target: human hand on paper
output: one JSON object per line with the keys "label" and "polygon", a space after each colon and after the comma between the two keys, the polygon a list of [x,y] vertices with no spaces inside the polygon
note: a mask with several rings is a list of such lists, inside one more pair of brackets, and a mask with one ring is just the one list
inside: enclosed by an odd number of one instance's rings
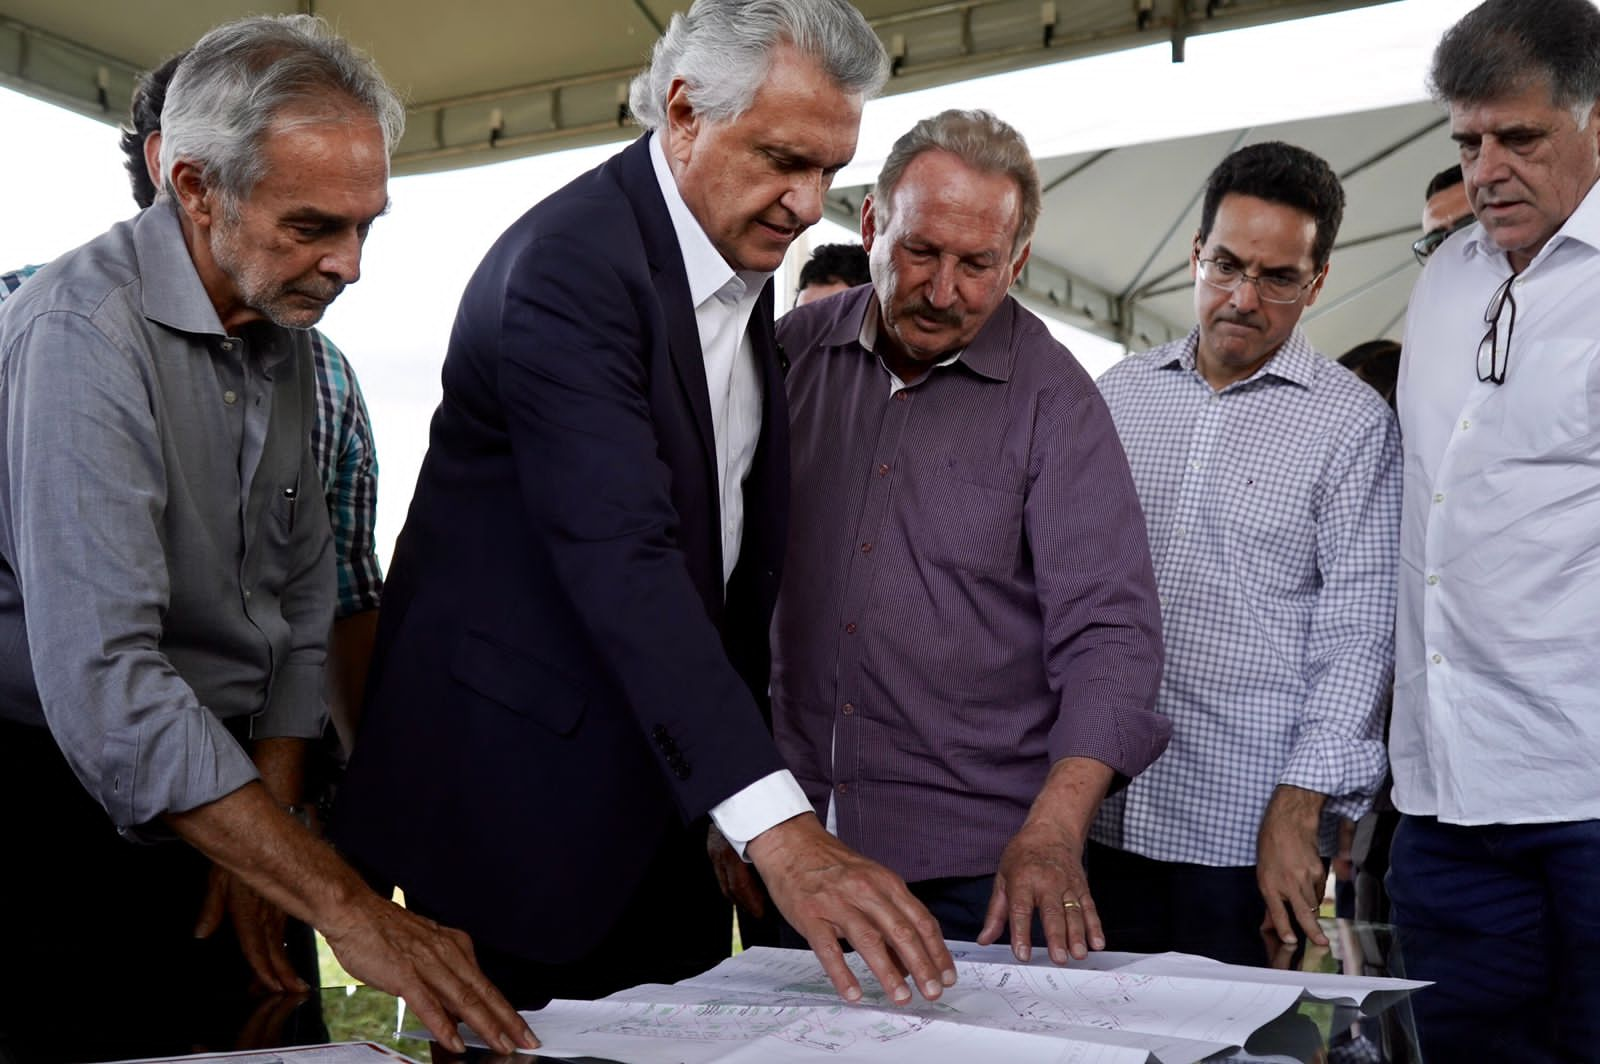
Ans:
{"label": "human hand on paper", "polygon": [[1089,949],[1104,949],[1105,941],[1100,919],[1083,869],[1081,841],[1068,827],[1044,818],[1030,817],[1003,851],[985,921],[978,938],[980,945],[992,944],[1009,925],[1013,953],[1022,963],[1030,960],[1033,916],[1038,911],[1051,960],[1058,965],[1086,957]]}
{"label": "human hand on paper", "polygon": [[707,851],[720,888],[724,896],[741,910],[758,919],[766,914],[767,893],[750,866],[735,851],[715,825],[708,828]]}
{"label": "human hand on paper", "polygon": [[285,947],[285,913],[221,866],[212,865],[208,886],[193,933],[196,938],[208,938],[218,930],[226,916],[230,918],[242,952],[261,988],[272,993],[297,993],[310,989],[292,968]]}
{"label": "human hand on paper", "polygon": [[1067,756],[1054,762],[1022,826],[1003,851],[979,944],[994,943],[1009,921],[1013,954],[1022,962],[1030,960],[1033,913],[1038,911],[1052,962],[1065,965],[1070,957],[1083,958],[1089,948],[1104,949],[1104,935],[1083,869],[1083,849],[1089,826],[1112,778],[1113,769],[1091,757]]}
{"label": "human hand on paper", "polygon": [[401,998],[447,1049],[463,1049],[454,1018],[458,1017],[491,1047],[503,1053],[538,1048],[539,1042],[523,1020],[480,971],[469,936],[458,930],[445,927],[369,893],[353,899],[346,918],[320,927],[343,968],[354,977]]}
{"label": "human hand on paper", "polygon": [[780,912],[809,943],[842,999],[853,1002],[862,998],[861,988],[845,961],[838,939],[843,938],[856,950],[896,1004],[908,1004],[912,996],[905,980],[909,974],[925,998],[933,1000],[956,981],[955,967],[937,922],[893,872],[853,851],[827,832],[813,814],[806,813],[778,824],[752,840],[747,849]]}
{"label": "human hand on paper", "polygon": [[1325,795],[1281,783],[1275,790],[1261,825],[1258,838],[1257,880],[1266,908],[1261,930],[1273,932],[1286,943],[1297,943],[1296,923],[1317,946],[1329,943],[1318,922],[1322,897],[1325,891],[1326,871],[1317,848],[1317,831]]}

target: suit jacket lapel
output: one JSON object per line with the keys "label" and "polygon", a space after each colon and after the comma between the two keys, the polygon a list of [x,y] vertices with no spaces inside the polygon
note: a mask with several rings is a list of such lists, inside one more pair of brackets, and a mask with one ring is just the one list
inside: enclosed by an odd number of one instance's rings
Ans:
{"label": "suit jacket lapel", "polygon": [[683,258],[649,155],[647,133],[621,154],[620,179],[625,192],[633,203],[666,323],[670,357],[682,392],[693,414],[704,456],[704,472],[715,485],[715,446],[703,354]]}

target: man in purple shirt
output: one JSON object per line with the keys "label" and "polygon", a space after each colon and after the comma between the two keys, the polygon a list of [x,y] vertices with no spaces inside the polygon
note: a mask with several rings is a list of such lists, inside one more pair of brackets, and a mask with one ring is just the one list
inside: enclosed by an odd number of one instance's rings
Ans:
{"label": "man in purple shirt", "polygon": [[774,623],[773,722],[781,751],[816,808],[842,840],[901,874],[952,938],[992,942],[1009,934],[1016,956],[1026,960],[1039,930],[1057,964],[1105,944],[1081,864],[1087,828],[1107,788],[1144,770],[1164,749],[1169,727],[1152,709],[1161,667],[1159,606],[1135,488],[1109,415],[1088,375],[1035,317],[1006,295],[1027,258],[1040,200],[1038,176],[1021,136],[987,112],[948,111],[920,123],[896,143],[861,214],[873,283],[788,314],[777,329],[791,360],[792,515],[786,577]]}

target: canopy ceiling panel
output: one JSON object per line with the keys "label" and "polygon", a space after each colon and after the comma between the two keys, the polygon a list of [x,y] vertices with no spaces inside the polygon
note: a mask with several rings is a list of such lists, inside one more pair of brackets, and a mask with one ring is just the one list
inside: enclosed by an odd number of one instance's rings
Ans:
{"label": "canopy ceiling panel", "polygon": [[[123,117],[137,74],[190,44],[216,23],[255,12],[309,11],[322,15],[373,56],[410,103],[410,126],[394,160],[397,174],[442,169],[632,136],[625,108],[627,82],[672,14],[687,8],[687,0],[461,0],[446,4],[409,0],[301,0],[297,4],[217,0],[0,0],[0,82],[113,123]],[[1165,40],[1181,58],[1184,40],[1196,34],[1369,5],[1373,0],[856,0],[893,56],[895,73],[888,91],[898,92],[990,73]]]}

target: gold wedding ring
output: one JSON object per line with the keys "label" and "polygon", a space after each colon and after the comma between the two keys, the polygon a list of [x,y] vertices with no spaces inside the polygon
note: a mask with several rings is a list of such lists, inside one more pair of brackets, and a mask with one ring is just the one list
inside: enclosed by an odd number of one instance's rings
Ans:
{"label": "gold wedding ring", "polygon": [[1062,901],[1062,906],[1064,910],[1082,909],[1083,907],[1081,903],[1075,899],[1064,897]]}

